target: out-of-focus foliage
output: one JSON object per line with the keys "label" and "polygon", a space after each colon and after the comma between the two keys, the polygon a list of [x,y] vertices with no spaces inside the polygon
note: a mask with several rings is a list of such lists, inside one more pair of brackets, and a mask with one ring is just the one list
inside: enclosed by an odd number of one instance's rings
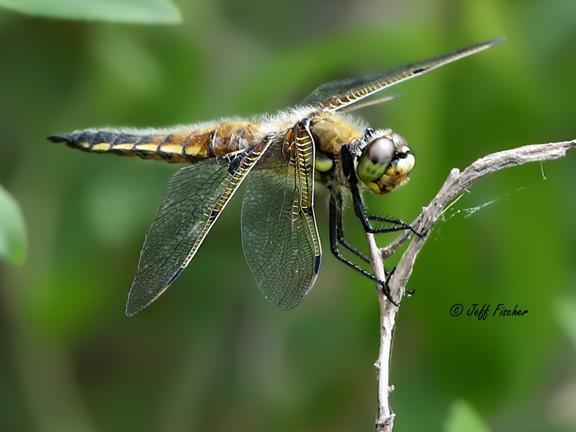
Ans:
{"label": "out-of-focus foliage", "polygon": [[570,337],[576,348],[576,297],[572,296],[570,297],[566,296],[558,299],[555,305],[556,309],[556,313],[559,323],[564,330],[566,334]]}
{"label": "out-of-focus foliage", "polygon": [[463,401],[455,401],[450,408],[450,412],[445,424],[444,432],[489,432],[489,429],[483,421],[469,404]]}
{"label": "out-of-focus foliage", "polygon": [[[22,206],[30,245],[24,267],[0,266],[0,431],[203,431],[347,432],[373,429],[375,388],[373,362],[377,355],[378,317],[373,285],[339,264],[328,252],[326,202],[321,192],[316,201],[325,257],[317,284],[301,306],[287,313],[274,309],[262,298],[242,256],[239,226],[240,196],[227,208],[189,268],[165,295],[144,312],[128,320],[122,313],[144,235],[155,214],[164,186],[176,167],[157,162],[82,153],[44,140],[49,134],[102,125],[163,126],[278,110],[296,103],[322,82],[397,66],[491,38],[507,36],[505,44],[394,88],[395,101],[357,112],[374,127],[391,128],[406,137],[418,159],[411,183],[387,197],[369,196],[371,211],[411,220],[432,197],[453,167],[462,167],[487,153],[521,145],[574,138],[576,8],[573,0],[476,1],[428,0],[337,0],[271,2],[262,0],[179,0],[183,21],[181,26],[138,26],[42,19],[6,12],[0,13],[0,147],[0,180]],[[410,287],[417,293],[404,301],[395,336],[391,378],[397,431],[441,431],[453,400],[465,400],[493,431],[568,432],[576,430],[574,395],[567,383],[576,382],[574,346],[558,324],[556,298],[572,298],[576,282],[576,185],[575,157],[504,171],[477,184],[445,214],[418,259]],[[448,314],[454,303],[528,308],[525,317],[477,319]],[[348,211],[346,232],[353,244],[364,245],[361,227]],[[465,209],[481,207],[470,216]]]}
{"label": "out-of-focus foliage", "polygon": [[0,185],[0,257],[7,259],[16,264],[23,264],[26,253],[26,234],[24,222],[19,205],[9,193]]}
{"label": "out-of-focus foliage", "polygon": [[55,18],[132,23],[163,23],[167,24],[181,22],[181,16],[176,6],[169,0],[0,0],[0,6],[27,14]]}

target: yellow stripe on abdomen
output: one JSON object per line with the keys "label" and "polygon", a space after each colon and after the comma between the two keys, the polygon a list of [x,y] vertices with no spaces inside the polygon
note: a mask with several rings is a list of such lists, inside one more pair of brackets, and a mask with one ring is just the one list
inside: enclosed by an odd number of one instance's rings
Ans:
{"label": "yellow stripe on abdomen", "polygon": [[213,128],[189,130],[184,129],[168,133],[141,133],[137,132],[131,133],[117,131],[93,130],[79,131],[61,135],[49,137],[52,142],[65,142],[68,146],[89,152],[100,153],[111,153],[126,156],[135,156],[145,159],[162,160],[173,163],[195,162],[212,156],[210,150],[210,140],[214,127]]}
{"label": "yellow stripe on abdomen", "polygon": [[52,142],[64,142],[71,147],[89,152],[102,153],[111,153],[127,156],[135,156],[145,159],[163,160],[172,163],[178,163],[195,162],[215,156],[219,157],[223,155],[253,145],[257,124],[239,120],[228,120],[218,123],[212,123],[205,126],[176,129],[169,131],[154,131],[88,130],[78,131],[67,134],[49,137]]}

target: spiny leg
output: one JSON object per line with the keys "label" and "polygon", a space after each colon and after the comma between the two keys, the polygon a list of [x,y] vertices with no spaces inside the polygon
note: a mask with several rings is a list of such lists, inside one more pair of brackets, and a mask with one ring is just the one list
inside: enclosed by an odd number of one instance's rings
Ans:
{"label": "spiny leg", "polygon": [[[335,198],[331,196],[329,207],[330,243],[330,250],[337,259],[369,279],[375,282],[381,287],[384,294],[396,307],[398,304],[391,296],[389,287],[385,281],[381,280],[372,274],[357,265],[342,255],[339,249],[338,231],[341,224],[341,205],[338,205]],[[354,247],[350,248],[357,251]],[[340,230],[342,232],[341,225]]]}
{"label": "spiny leg", "polygon": [[[370,260],[366,255],[361,252],[355,247],[350,244],[344,237],[343,225],[342,216],[342,212],[340,212],[340,216],[337,222],[337,239],[339,243],[352,253],[364,261],[369,264]],[[390,271],[384,269],[387,280],[392,276],[396,268],[397,267],[393,267]],[[405,290],[410,296],[415,292],[411,290]]]}
{"label": "spiny leg", "polygon": [[425,234],[416,230],[412,225],[400,219],[393,218],[391,217],[378,215],[366,214],[367,218],[371,221],[383,222],[392,224],[397,226],[393,228],[388,228],[394,231],[409,230],[414,234],[419,237],[423,237]]}
{"label": "spiny leg", "polygon": [[[411,225],[401,220],[387,217],[368,214],[360,193],[358,185],[359,181],[355,171],[354,156],[350,146],[346,145],[342,147],[341,154],[344,173],[349,183],[349,187],[352,193],[355,213],[360,220],[366,232],[377,234],[383,233],[394,232],[404,230],[411,230],[415,235],[420,236],[426,235],[416,231]],[[370,220],[392,223],[397,227],[376,229],[371,225]],[[384,270],[388,279],[395,271],[395,267],[389,273]],[[407,295],[413,295],[415,290],[406,290]]]}
{"label": "spiny leg", "polygon": [[349,251],[355,255],[363,261],[367,263],[371,262],[370,261],[368,257],[356,248],[349,243],[344,237],[344,233],[342,229],[341,222],[340,220],[340,223],[337,228],[338,228],[337,233],[337,239],[340,244]]}
{"label": "spiny leg", "polygon": [[[419,232],[409,224],[399,219],[388,217],[368,214],[357,184],[351,185],[355,213],[360,220],[366,232],[377,234],[394,232],[406,230],[409,230],[420,238],[423,234]],[[376,228],[372,225],[371,221],[390,223],[396,225],[392,227]]]}
{"label": "spiny leg", "polygon": [[342,200],[340,195],[335,196],[337,197],[332,197],[331,200],[335,200],[336,210],[336,229],[337,241],[349,251],[358,257],[366,263],[371,263],[368,257],[355,247],[350,244],[345,238],[344,232],[342,210]]}
{"label": "spiny leg", "polygon": [[[366,213],[366,209],[360,194],[356,185],[352,187],[352,192],[356,213],[360,219],[366,231],[375,234],[394,232],[398,231],[409,230],[419,237],[422,237],[424,234],[417,231],[409,224],[403,221],[398,219],[381,216],[370,215]],[[381,228],[377,229],[372,227],[369,220],[373,220],[396,224],[397,226],[389,228]],[[414,295],[415,291],[406,289],[406,293],[410,296]],[[394,273],[395,267],[390,273],[390,275]]]}
{"label": "spiny leg", "polygon": [[[349,187],[352,193],[354,209],[355,213],[360,220],[366,232],[376,234],[394,232],[405,230],[411,230],[416,236],[423,236],[418,232],[409,224],[401,220],[387,217],[368,214],[359,189],[359,180],[356,173],[354,149],[349,145],[343,145],[341,151],[342,167],[348,182]],[[371,223],[372,220],[379,222],[386,222],[395,225],[394,227],[376,228]]]}

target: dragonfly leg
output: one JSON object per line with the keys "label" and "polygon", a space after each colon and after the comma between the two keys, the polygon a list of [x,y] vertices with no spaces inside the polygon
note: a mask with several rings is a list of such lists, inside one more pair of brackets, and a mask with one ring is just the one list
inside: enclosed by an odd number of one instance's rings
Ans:
{"label": "dragonfly leg", "polygon": [[[359,190],[357,184],[355,184],[351,187],[355,213],[360,220],[366,232],[377,234],[394,232],[406,230],[409,230],[417,236],[420,237],[424,236],[424,233],[419,232],[408,223],[399,219],[383,216],[372,215],[368,214]],[[389,223],[395,225],[391,227],[377,228],[372,225],[372,221]]]}
{"label": "dragonfly leg", "polygon": [[394,229],[395,231],[404,230],[410,230],[414,234],[419,237],[424,237],[425,233],[417,231],[412,225],[400,219],[392,218],[392,217],[376,215],[366,214],[369,221],[383,222],[388,223],[395,225]]}
{"label": "dragonfly leg", "polygon": [[[331,198],[329,208],[330,241],[330,250],[336,258],[351,268],[369,279],[377,283],[381,288],[384,294],[394,305],[398,306],[398,304],[391,296],[389,287],[386,281],[381,280],[342,255],[339,248],[339,243],[343,243],[339,241],[339,230],[342,235],[343,231],[339,225],[341,225],[341,206],[338,205],[334,198]],[[354,253],[354,251],[358,252],[357,257],[359,253],[364,258],[368,259],[356,249],[348,244],[351,248],[345,247]]]}
{"label": "dragonfly leg", "polygon": [[338,194],[330,199],[334,201],[335,208],[336,232],[336,238],[338,243],[365,262],[370,264],[370,261],[368,257],[355,247],[350,244],[345,238],[344,233],[343,221],[342,210],[342,200],[341,195]]}
{"label": "dragonfly leg", "polygon": [[344,234],[341,223],[337,226],[337,240],[339,244],[340,244],[349,251],[368,264],[370,262],[367,256],[360,251],[355,247],[350,244],[344,237]]}
{"label": "dragonfly leg", "polygon": [[[350,146],[346,145],[342,147],[341,154],[342,162],[344,173],[348,180],[350,189],[352,193],[354,208],[355,213],[360,220],[366,232],[376,234],[394,232],[405,230],[409,230],[419,237],[425,235],[419,232],[409,224],[399,219],[368,214],[367,210],[362,198],[358,185],[359,181],[355,171],[354,155],[353,150]],[[391,223],[393,227],[376,228],[372,225],[371,221]]]}

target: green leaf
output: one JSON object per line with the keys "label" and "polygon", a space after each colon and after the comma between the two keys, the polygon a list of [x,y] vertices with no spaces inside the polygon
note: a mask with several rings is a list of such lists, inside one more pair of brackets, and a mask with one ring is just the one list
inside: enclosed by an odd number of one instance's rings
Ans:
{"label": "green leaf", "polygon": [[0,256],[14,263],[19,265],[23,264],[25,259],[27,246],[25,225],[19,205],[9,193],[5,189],[0,186]]}
{"label": "green leaf", "polygon": [[467,402],[460,400],[456,400],[452,405],[444,426],[444,432],[460,432],[464,431],[469,432],[490,432],[489,428],[471,406]]}
{"label": "green leaf", "polygon": [[565,296],[558,299],[557,300],[554,305],[554,310],[557,320],[576,346],[576,298],[574,297]]}
{"label": "green leaf", "polygon": [[56,18],[114,22],[161,24],[171,24],[181,22],[181,17],[178,8],[169,0],[0,0],[0,6],[23,13],[40,16]]}

